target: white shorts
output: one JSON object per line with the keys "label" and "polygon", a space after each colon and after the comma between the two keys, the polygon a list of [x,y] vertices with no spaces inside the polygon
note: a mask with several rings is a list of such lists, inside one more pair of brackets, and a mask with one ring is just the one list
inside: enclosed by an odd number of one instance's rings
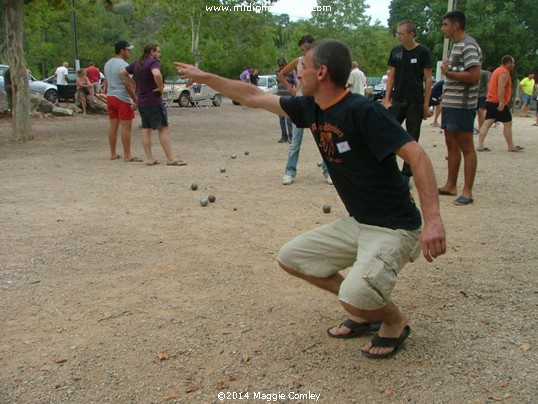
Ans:
{"label": "white shorts", "polygon": [[390,296],[396,282],[397,275],[407,262],[413,262],[421,253],[419,240],[421,230],[396,230],[375,226],[360,224],[352,216],[331,223],[303,234],[287,243],[280,249],[277,259],[283,265],[302,274],[325,279],[338,272],[351,267],[350,271],[340,287],[339,300],[363,310],[374,310],[382,308],[391,300]]}

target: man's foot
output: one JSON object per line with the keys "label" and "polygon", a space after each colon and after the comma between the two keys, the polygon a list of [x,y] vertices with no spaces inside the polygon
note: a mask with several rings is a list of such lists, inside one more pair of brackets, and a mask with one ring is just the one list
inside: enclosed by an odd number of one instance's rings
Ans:
{"label": "man's foot", "polygon": [[524,147],[518,145],[513,149],[508,149],[508,151],[513,152],[519,152],[525,149],[524,148]]}
{"label": "man's foot", "polygon": [[160,163],[156,160],[148,160],[145,164],[149,166],[152,166],[157,165]]}
{"label": "man's foot", "polygon": [[116,160],[121,158],[122,157],[118,154],[114,155],[116,156],[112,156],[111,155],[110,160]]}
{"label": "man's foot", "polygon": [[187,165],[187,163],[183,161],[179,160],[175,160],[171,162],[167,162],[167,165],[170,166],[183,166]]}
{"label": "man's foot", "polygon": [[282,138],[277,142],[280,143],[288,143],[288,139],[286,138]]}
{"label": "man's foot", "polygon": [[455,196],[456,195],[456,191],[452,192],[446,189],[442,188],[438,188],[438,194],[441,195]]}
{"label": "man's foot", "polygon": [[294,177],[290,175],[285,175],[284,177],[283,175],[282,184],[285,185],[289,185],[293,183],[294,179]]}
{"label": "man's foot", "polygon": [[472,204],[474,202],[473,198],[461,196],[460,196],[455,200],[453,201],[454,205],[463,206]]}
{"label": "man's foot", "polygon": [[333,185],[333,182],[330,176],[331,175],[327,175],[325,178],[326,182],[330,185]]}
{"label": "man's foot", "polygon": [[137,157],[132,157],[128,159],[124,159],[124,162],[143,162],[143,159],[141,159]]}
{"label": "man's foot", "polygon": [[434,122],[430,124],[432,127],[439,127],[439,123],[438,122]]}
{"label": "man's foot", "polygon": [[477,151],[480,152],[490,152],[491,150],[490,148],[486,147],[482,147],[480,148],[481,147],[477,148]]}
{"label": "man's foot", "polygon": [[330,337],[335,338],[353,338],[361,336],[373,332],[378,331],[382,323],[357,322],[351,319],[347,319],[338,326],[334,326],[327,329],[327,333]]}
{"label": "man's foot", "polygon": [[410,327],[406,325],[399,335],[398,337],[384,336],[380,336],[379,333],[374,336],[370,343],[361,349],[361,354],[369,358],[378,359],[391,357],[397,353],[405,340],[409,336],[411,331]]}

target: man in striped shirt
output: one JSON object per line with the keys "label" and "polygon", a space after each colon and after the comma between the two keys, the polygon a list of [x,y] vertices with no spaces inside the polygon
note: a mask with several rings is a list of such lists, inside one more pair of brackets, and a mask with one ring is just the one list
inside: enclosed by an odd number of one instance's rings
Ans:
{"label": "man in striped shirt", "polygon": [[446,78],[442,97],[443,101],[441,125],[445,132],[445,137],[448,153],[448,174],[446,184],[438,190],[440,195],[457,195],[457,180],[462,154],[464,161],[464,185],[460,196],[453,202],[457,205],[467,205],[473,203],[472,191],[477,165],[477,157],[473,140],[473,125],[476,114],[481,67],[482,52],[475,39],[466,34],[465,27],[466,19],[464,14],[460,11],[451,11],[444,16],[442,22],[442,30],[445,38],[450,39],[453,43],[448,60],[443,61],[441,69]]}

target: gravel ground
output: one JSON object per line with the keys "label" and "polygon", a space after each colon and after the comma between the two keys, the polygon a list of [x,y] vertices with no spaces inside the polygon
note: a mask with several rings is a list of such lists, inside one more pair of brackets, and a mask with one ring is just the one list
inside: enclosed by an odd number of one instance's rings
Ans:
{"label": "gravel ground", "polygon": [[[431,264],[421,259],[403,270],[393,297],[409,316],[412,332],[400,353],[389,360],[373,361],[360,356],[360,348],[369,339],[339,340],[329,339],[324,330],[346,318],[336,298],[287,275],[277,267],[275,257],[280,245],[296,235],[347,214],[332,187],[323,181],[314,142],[305,134],[297,181],[288,187],[281,184],[288,146],[279,143],[278,118],[268,113],[232,105],[228,100],[221,108],[170,108],[171,135],[175,153],[190,164],[185,167],[152,166],[107,160],[107,116],[34,119],[34,141],[9,145],[10,121],[0,119],[0,228],[0,403],[218,403],[222,402],[453,403],[537,403],[538,399],[536,246],[538,238],[537,179],[538,129],[531,118],[514,118],[516,143],[526,146],[523,153],[507,153],[501,130],[492,128],[486,142],[493,152],[480,154],[473,206],[455,207],[451,197],[442,197],[441,205],[448,236],[448,253]],[[425,121],[421,143],[433,161],[439,183],[447,176],[443,135]],[[139,130],[133,129],[134,154],[143,157]],[[216,202],[201,208],[199,199],[214,193]],[[155,155],[164,163],[164,156],[155,138]],[[326,202],[333,206],[329,215],[321,210]],[[200,187],[194,192],[190,187],[194,181]],[[220,401],[218,392],[227,392]]]}

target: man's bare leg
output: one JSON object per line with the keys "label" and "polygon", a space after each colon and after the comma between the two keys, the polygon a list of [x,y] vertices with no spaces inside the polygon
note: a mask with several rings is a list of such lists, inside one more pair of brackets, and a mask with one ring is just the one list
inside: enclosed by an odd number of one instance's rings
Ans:
{"label": "man's bare leg", "polygon": [[124,161],[129,161],[133,159],[131,152],[131,136],[132,120],[120,120],[121,128],[121,139],[124,152]]}
{"label": "man's bare leg", "polygon": [[474,144],[473,136],[472,132],[457,132],[456,138],[464,160],[464,186],[461,195],[466,198],[472,198],[472,192],[477,166],[477,156]]}
{"label": "man's bare leg", "polygon": [[[382,337],[396,338],[400,336],[408,321],[407,317],[391,302],[380,309],[370,311],[359,309],[346,303],[341,301],[342,306],[350,314],[352,319],[358,323],[371,322],[369,323],[381,322],[382,324],[378,334]],[[326,278],[318,278],[300,273],[290,268],[279,262],[280,267],[291,275],[302,279],[322,289],[337,295],[344,277],[338,273]],[[395,348],[389,347],[378,347],[372,348],[370,343],[363,347],[363,351],[375,354],[382,354],[391,352]],[[344,326],[334,328],[334,335],[346,334],[352,330]]]}
{"label": "man's bare leg", "polygon": [[110,119],[109,122],[109,136],[110,156],[110,160],[114,160],[118,158],[119,156],[116,151],[117,141],[117,134],[119,126],[119,120],[117,119]]}
{"label": "man's bare leg", "polygon": [[445,132],[445,142],[447,147],[448,161],[448,173],[446,182],[444,186],[439,189],[455,195],[457,191],[457,182],[459,170],[461,162],[461,151],[457,141],[455,132]]}

